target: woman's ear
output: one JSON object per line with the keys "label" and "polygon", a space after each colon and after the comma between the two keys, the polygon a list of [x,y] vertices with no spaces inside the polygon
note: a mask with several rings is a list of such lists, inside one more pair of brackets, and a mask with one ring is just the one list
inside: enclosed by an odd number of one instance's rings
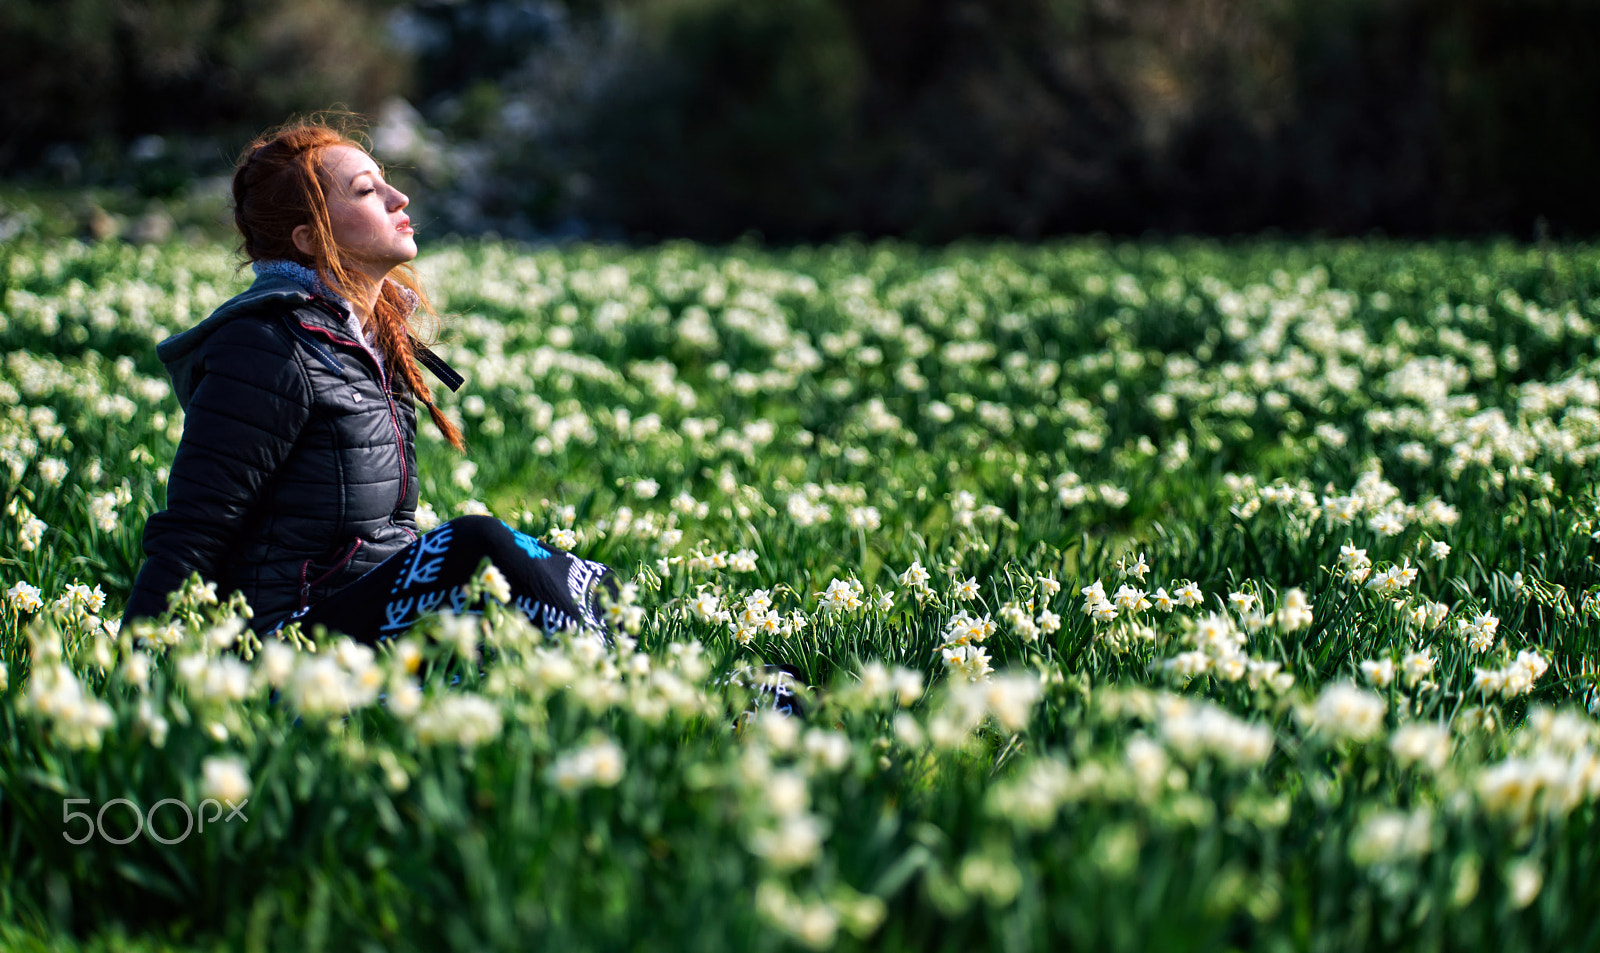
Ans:
{"label": "woman's ear", "polygon": [[292,242],[301,253],[309,258],[315,258],[315,246],[313,242],[313,232],[309,225],[302,224],[295,227],[291,234]]}

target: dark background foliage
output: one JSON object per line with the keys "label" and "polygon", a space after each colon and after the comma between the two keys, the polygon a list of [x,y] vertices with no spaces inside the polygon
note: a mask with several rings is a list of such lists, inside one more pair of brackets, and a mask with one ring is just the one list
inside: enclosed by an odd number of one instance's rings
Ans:
{"label": "dark background foliage", "polygon": [[407,127],[403,159],[445,229],[727,240],[753,231],[773,240],[814,239],[845,233],[944,241],[975,233],[1030,237],[1077,232],[1417,234],[1594,234],[1600,214],[1591,172],[1600,160],[1600,5],[1588,0],[473,0],[393,3],[353,0],[0,0],[0,173],[31,180],[118,184],[148,195],[178,194],[197,176],[220,174],[247,137],[294,114],[340,104]]}

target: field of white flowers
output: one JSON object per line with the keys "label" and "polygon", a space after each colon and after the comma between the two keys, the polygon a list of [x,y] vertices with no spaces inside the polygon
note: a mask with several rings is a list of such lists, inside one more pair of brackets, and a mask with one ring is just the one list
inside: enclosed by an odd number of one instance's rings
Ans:
{"label": "field of white flowers", "polygon": [[[424,517],[487,512],[614,567],[634,584],[614,643],[539,633],[506,612],[435,620],[381,652],[323,633],[261,646],[211,591],[190,589],[169,624],[119,632],[116,622],[183,423],[153,343],[201,318],[247,283],[226,248],[22,242],[0,249],[0,489],[0,935],[247,949],[1145,949],[1596,948],[1600,551],[1595,469],[1600,453],[1600,251],[1584,247],[1252,243],[1143,245],[1086,241],[1051,245],[578,248],[528,250],[492,243],[434,247],[418,263],[449,322],[443,353],[470,381],[446,406],[466,425],[469,457],[422,433]],[[802,673],[805,715],[743,717],[765,664]]]}

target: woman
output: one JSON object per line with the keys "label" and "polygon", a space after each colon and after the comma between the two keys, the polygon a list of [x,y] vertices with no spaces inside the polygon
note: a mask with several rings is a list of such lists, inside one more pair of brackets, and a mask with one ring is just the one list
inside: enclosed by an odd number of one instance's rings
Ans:
{"label": "woman", "polygon": [[452,446],[464,450],[461,433],[435,405],[422,366],[454,390],[462,378],[417,341],[410,326],[417,311],[434,314],[409,263],[418,253],[404,195],[385,180],[381,169],[357,143],[325,124],[297,123],[252,143],[242,155],[233,178],[234,218],[258,280],[198,325],[157,347],[187,418],[168,481],[166,509],[149,518],[144,535],[145,562],[136,579],[123,621],[158,615],[167,608],[167,598],[192,572],[218,584],[219,595],[240,589],[253,609],[252,627],[261,634],[292,620],[373,641],[401,632],[422,615],[445,608],[468,611],[464,587],[487,556],[510,583],[511,601],[541,628],[604,627],[597,594],[616,584],[605,566],[572,556],[483,515],[458,518],[418,536],[415,399]]}

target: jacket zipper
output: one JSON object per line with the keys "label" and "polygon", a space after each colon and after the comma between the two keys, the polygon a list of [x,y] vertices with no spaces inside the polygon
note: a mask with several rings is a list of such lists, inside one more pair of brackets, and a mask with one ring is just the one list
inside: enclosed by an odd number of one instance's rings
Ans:
{"label": "jacket zipper", "polygon": [[[407,489],[408,473],[403,435],[398,424],[398,413],[391,391],[390,379],[387,368],[380,368],[380,378],[390,413],[392,426],[395,434],[400,465],[400,479],[399,494],[395,506],[399,507],[404,501]],[[325,335],[334,342],[366,352],[366,348],[355,342],[341,338],[326,329],[312,326],[302,321],[300,325],[307,330]]]}
{"label": "jacket zipper", "polygon": [[335,566],[314,580],[308,581],[308,574],[312,559],[307,559],[302,563],[300,595],[300,608],[305,608],[309,603],[309,595],[312,588],[321,584],[343,569],[350,562],[363,543],[362,539],[358,537],[349,550]]}
{"label": "jacket zipper", "polygon": [[393,399],[388,374],[386,370],[381,373],[384,386],[384,391],[391,415],[391,423],[395,433],[401,472],[399,495],[395,504],[396,508],[403,504],[407,490],[408,476],[406,457],[406,450],[401,430],[398,424],[398,411]]}

